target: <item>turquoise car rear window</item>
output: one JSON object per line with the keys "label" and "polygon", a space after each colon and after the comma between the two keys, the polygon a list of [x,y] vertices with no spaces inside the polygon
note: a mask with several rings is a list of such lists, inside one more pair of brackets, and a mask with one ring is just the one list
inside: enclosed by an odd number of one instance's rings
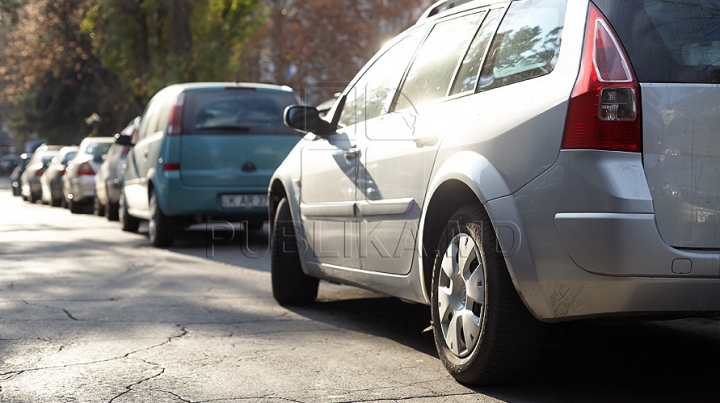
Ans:
{"label": "turquoise car rear window", "polygon": [[293,93],[256,91],[252,89],[220,89],[218,90],[199,90],[187,92],[183,114],[183,134],[298,134],[293,130],[283,124],[283,114],[286,107],[297,103]]}

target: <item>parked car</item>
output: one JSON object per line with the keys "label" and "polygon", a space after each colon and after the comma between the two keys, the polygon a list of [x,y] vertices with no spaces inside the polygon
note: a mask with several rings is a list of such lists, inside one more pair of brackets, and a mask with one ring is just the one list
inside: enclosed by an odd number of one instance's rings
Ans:
{"label": "parked car", "polygon": [[23,200],[29,201],[34,204],[41,198],[42,190],[40,179],[57,153],[62,146],[55,146],[43,145],[36,149],[28,163],[26,168],[21,176],[21,193]]}
{"label": "parked car", "polygon": [[141,120],[133,148],[127,156],[119,205],[119,218],[123,231],[137,231],[140,220],[149,220],[149,239],[154,246],[167,246],[172,243],[176,231],[199,221],[211,220],[246,221],[249,228],[261,228],[267,217],[267,187],[271,175],[301,137],[282,123],[283,109],[298,102],[292,88],[258,84],[214,83],[195,83],[169,86],[155,95],[146,108]]}
{"label": "parked car", "polygon": [[7,173],[12,171],[18,164],[18,157],[15,155],[5,155],[0,158],[0,172]]}
{"label": "parked car", "polygon": [[55,207],[60,207],[64,199],[63,188],[63,176],[65,175],[67,165],[76,155],[78,148],[77,146],[68,146],[60,149],[40,178],[41,188],[41,199],[44,204],[49,204]]}
{"label": "parked car", "polygon": [[18,164],[11,174],[10,177],[11,184],[12,186],[13,196],[21,196],[22,190],[22,175],[32,155],[33,154],[23,153],[20,157]]}
{"label": "parked car", "polygon": [[273,221],[271,277],[274,298],[282,304],[307,303],[316,299],[319,278],[354,285],[430,306],[433,334],[440,359],[458,381],[471,384],[490,384],[510,380],[530,364],[548,323],[598,317],[709,315],[720,311],[720,211],[720,129],[717,124],[719,104],[720,21],[704,0],[667,1],[645,0],[572,0],[484,1],[443,1],[428,10],[417,24],[388,44],[362,69],[324,121],[313,107],[290,107],[285,114],[287,125],[309,133],[293,150],[271,179],[270,210]]}
{"label": "parked car", "polygon": [[83,140],[80,145],[76,155],[68,164],[66,168],[66,172],[63,178],[63,194],[67,206],[74,215],[82,212],[84,207],[90,205],[95,200],[95,185],[94,178],[97,171],[103,162],[104,158],[110,147],[115,140],[113,137],[88,137]]}
{"label": "parked car", "polygon": [[131,149],[132,143],[132,139],[138,127],[140,120],[139,116],[128,124],[126,128],[115,136],[115,142],[110,148],[103,163],[95,177],[95,190],[94,213],[100,216],[105,215],[109,221],[118,221],[118,206],[121,189],[121,178],[122,168],[125,163],[126,157]]}

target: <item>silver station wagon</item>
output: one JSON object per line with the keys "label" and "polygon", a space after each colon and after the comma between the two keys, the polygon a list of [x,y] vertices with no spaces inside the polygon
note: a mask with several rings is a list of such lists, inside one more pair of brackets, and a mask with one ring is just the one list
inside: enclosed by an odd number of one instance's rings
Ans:
{"label": "silver station wagon", "polygon": [[385,46],[358,74],[323,121],[314,108],[295,106],[285,110],[286,125],[308,133],[275,173],[269,190],[272,221],[272,286],[275,299],[282,304],[309,303],[317,297],[318,279],[358,286],[429,306],[439,357],[456,380],[470,384],[490,384],[511,380],[529,365],[550,323],[596,317],[669,315],[675,317],[718,313],[720,303],[720,0],[577,0],[453,1],[437,3],[412,27]]}

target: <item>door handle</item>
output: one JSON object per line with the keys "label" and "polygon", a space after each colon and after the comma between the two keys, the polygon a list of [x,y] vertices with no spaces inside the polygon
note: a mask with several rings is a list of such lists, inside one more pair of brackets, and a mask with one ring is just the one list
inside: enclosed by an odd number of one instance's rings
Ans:
{"label": "door handle", "polygon": [[361,155],[361,151],[358,149],[354,148],[349,150],[344,153],[344,157],[347,159],[354,159]]}
{"label": "door handle", "polygon": [[149,150],[150,149],[146,149],[144,153],[143,160],[146,161],[148,160]]}

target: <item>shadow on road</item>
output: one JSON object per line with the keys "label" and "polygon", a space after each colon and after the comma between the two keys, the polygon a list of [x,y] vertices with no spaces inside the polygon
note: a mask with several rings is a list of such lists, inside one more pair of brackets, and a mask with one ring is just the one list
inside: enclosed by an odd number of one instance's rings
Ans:
{"label": "shadow on road", "polygon": [[[619,323],[597,320],[557,325],[554,330],[561,330],[560,346],[543,350],[539,361],[525,378],[512,385],[497,387],[473,387],[474,391],[508,402],[713,402],[718,401],[717,383],[720,378],[720,333],[714,338],[689,331],[667,329],[662,322],[635,322]],[[410,305],[393,298],[367,298],[319,302],[307,307],[290,308],[296,313],[314,321],[328,324],[389,339],[433,357],[437,357],[431,332],[421,333],[429,324],[429,308],[423,305]]]}

